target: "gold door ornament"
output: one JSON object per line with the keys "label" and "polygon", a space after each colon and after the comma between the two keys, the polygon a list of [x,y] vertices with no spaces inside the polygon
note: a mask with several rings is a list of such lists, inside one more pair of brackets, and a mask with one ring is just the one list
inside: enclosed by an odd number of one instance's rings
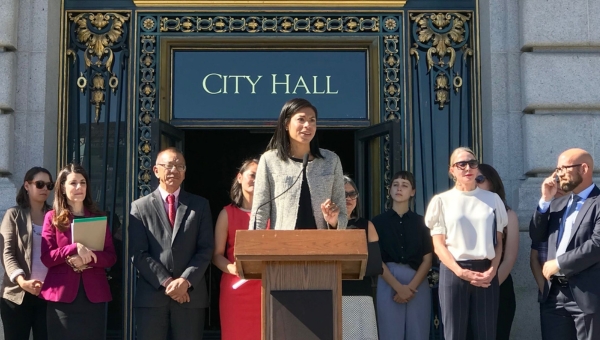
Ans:
{"label": "gold door ornament", "polygon": [[[108,86],[114,92],[118,89],[119,79],[113,71],[114,55],[113,49],[120,47],[126,39],[125,23],[130,19],[130,14],[108,13],[69,13],[68,19],[76,25],[76,33],[78,45],[85,49],[83,56],[86,72],[81,72],[76,84],[83,93],[88,86],[91,91],[90,102],[95,106],[95,122],[99,123],[101,107],[105,102],[105,95],[106,87],[105,72],[108,78]],[[66,52],[67,56],[72,56],[75,60],[77,52],[69,48]],[[91,83],[88,78],[88,76],[92,77]]]}
{"label": "gold door ornament", "polygon": [[452,86],[457,94],[462,85],[462,77],[454,71],[458,49],[461,51],[465,63],[468,56],[473,56],[473,50],[469,46],[470,32],[464,27],[470,23],[472,17],[471,13],[410,13],[410,19],[413,23],[413,36],[415,41],[409,52],[415,58],[415,63],[419,64],[419,51],[425,51],[426,57],[427,69],[435,79],[433,84],[435,93],[435,101],[441,110],[450,100],[450,91]]}

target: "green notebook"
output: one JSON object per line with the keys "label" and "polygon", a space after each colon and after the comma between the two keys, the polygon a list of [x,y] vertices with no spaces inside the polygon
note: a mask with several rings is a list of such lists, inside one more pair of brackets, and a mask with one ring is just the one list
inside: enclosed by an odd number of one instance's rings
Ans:
{"label": "green notebook", "polygon": [[99,217],[79,218],[74,220],[72,224],[72,243],[81,243],[91,250],[98,251],[102,251],[104,248],[104,244],[107,225],[107,217],[105,216]]}

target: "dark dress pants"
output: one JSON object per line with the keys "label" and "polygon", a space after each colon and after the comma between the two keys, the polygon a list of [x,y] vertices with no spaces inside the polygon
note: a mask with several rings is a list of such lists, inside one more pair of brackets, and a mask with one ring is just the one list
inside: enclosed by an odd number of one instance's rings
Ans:
{"label": "dark dress pants", "polygon": [[172,299],[169,304],[163,307],[143,308],[139,307],[135,309],[137,339],[142,340],[186,340],[191,339],[198,340],[202,340],[205,314],[205,308],[183,308],[180,304]]}
{"label": "dark dress pants", "polygon": [[[474,340],[496,340],[496,331],[499,297],[499,288],[497,276],[491,281],[491,286],[487,288],[476,287],[458,277],[449,269],[441,263],[440,268],[439,291],[440,306],[445,340],[465,340],[470,326]],[[463,268],[479,272],[483,272],[489,268],[491,262],[487,260],[478,260],[476,261],[458,261],[459,265]]]}
{"label": "dark dress pants", "polygon": [[540,308],[542,331],[542,338],[545,340],[596,340],[600,339],[600,317],[595,314],[584,314],[575,301],[568,285],[562,286],[557,283],[553,283],[547,299],[540,304]]}
{"label": "dark dress pants", "polygon": [[0,315],[2,320],[4,331],[4,340],[19,340],[28,339],[32,331],[34,340],[47,340],[46,313],[46,301],[31,294],[26,292],[22,303],[19,305],[3,298],[0,301]]}

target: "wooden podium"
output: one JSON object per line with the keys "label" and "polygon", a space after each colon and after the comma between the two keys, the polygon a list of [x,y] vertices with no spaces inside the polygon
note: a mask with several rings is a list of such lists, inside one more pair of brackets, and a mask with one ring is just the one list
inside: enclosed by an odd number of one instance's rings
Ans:
{"label": "wooden podium", "polygon": [[364,230],[241,230],[236,233],[234,257],[240,277],[246,279],[262,279],[262,340],[342,340],[342,314],[341,279],[363,279],[367,261],[367,242]]}

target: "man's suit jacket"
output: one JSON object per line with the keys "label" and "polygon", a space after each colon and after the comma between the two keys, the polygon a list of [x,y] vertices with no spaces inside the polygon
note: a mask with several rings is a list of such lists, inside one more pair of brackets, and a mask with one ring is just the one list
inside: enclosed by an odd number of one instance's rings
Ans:
{"label": "man's suit jacket", "polygon": [[139,272],[134,302],[134,307],[160,307],[168,305],[171,298],[165,294],[165,288],[161,285],[169,278],[185,278],[193,285],[188,292],[190,297],[190,302],[181,305],[185,308],[208,308],[208,296],[205,278],[205,273],[211,261],[214,245],[212,221],[208,201],[204,198],[181,190],[178,199],[178,204],[174,226],[172,229],[158,189],[151,194],[134,201],[131,206],[129,225],[129,238],[133,264]]}
{"label": "man's suit jacket", "polygon": [[[105,269],[112,266],[116,263],[116,254],[110,230],[107,224],[103,251],[94,251],[97,257],[97,262],[93,261],[87,264],[92,268],[86,269],[80,274],[75,272],[66,261],[68,256],[77,255],[77,243],[72,243],[71,228],[63,232],[59,231],[52,223],[55,210],[50,210],[45,216],[42,234],[41,261],[48,269],[40,294],[42,298],[48,301],[71,303],[76,299],[81,279],[82,280],[86,295],[91,302],[97,303],[111,301],[112,297]],[[85,217],[93,217],[90,212],[86,210]]]}
{"label": "man's suit jacket", "polygon": [[[569,279],[569,287],[577,304],[584,313],[591,314],[600,311],[600,189],[595,185],[578,213],[573,225],[571,237],[565,253],[559,256],[558,261],[561,267],[561,272]],[[548,241],[548,260],[556,259],[557,242],[558,232],[564,216],[570,195],[553,200],[545,213],[540,213],[537,208],[530,223],[530,237],[535,242],[541,242]],[[545,286],[541,301],[546,301],[552,282],[548,282]]]}
{"label": "man's suit jacket", "polygon": [[29,208],[22,208],[16,206],[7,210],[3,219],[0,230],[3,239],[2,246],[2,261],[5,271],[4,277],[2,283],[2,297],[8,300],[20,305],[23,300],[25,292],[18,284],[10,281],[11,274],[20,269],[24,271],[24,277],[29,278],[31,274],[32,252],[32,237],[33,231],[30,210]]}

